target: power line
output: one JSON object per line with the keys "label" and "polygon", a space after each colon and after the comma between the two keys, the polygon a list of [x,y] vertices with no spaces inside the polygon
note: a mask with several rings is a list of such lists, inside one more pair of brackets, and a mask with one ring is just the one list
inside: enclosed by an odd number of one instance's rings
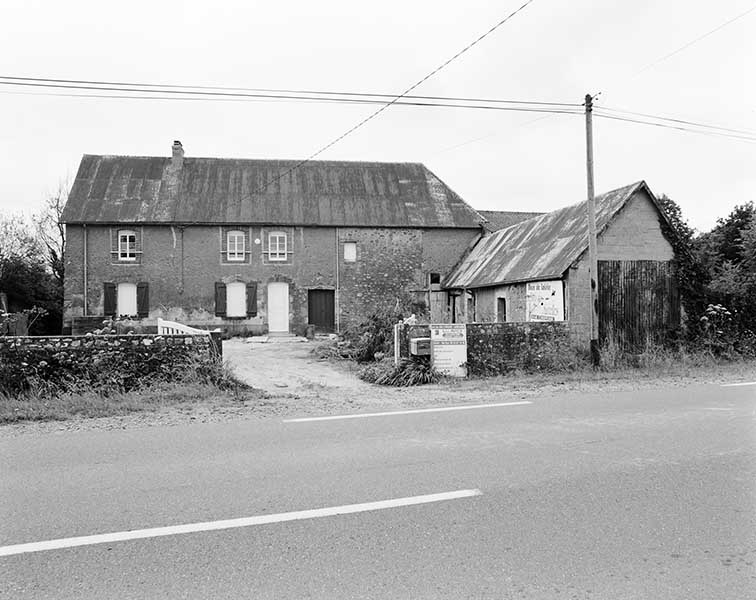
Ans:
{"label": "power line", "polygon": [[[363,104],[374,105],[378,104],[383,105],[385,101],[353,98],[331,98],[273,95],[255,95],[235,97],[181,97],[146,95],[98,94],[85,93],[79,94],[63,92],[58,93],[32,92],[15,92],[0,90],[0,94],[84,98],[94,98],[140,100],[193,101],[252,102],[270,100],[292,100],[297,101],[359,105]],[[420,102],[398,101],[393,104],[400,106],[450,108],[501,111],[549,113],[560,114],[582,114],[578,104],[558,107],[543,106],[537,103],[531,104],[523,101],[511,106],[475,104],[467,104],[436,102]]]}
{"label": "power line", "polygon": [[624,117],[596,112],[594,108],[594,115],[600,118],[622,121],[633,123],[642,124],[671,129],[706,135],[726,137],[746,141],[756,142],[756,136],[744,136],[715,131],[709,131],[680,126],[671,125],[662,123],[645,120],[628,118]]}
{"label": "power line", "polygon": [[742,13],[721,24],[715,28],[703,34],[680,47],[638,70],[630,77],[634,78],[649,69],[679,53],[716,32],[756,10],[756,4],[749,9]]}
{"label": "power line", "polygon": [[362,120],[332,141],[315,152],[304,160],[299,162],[276,178],[267,182],[260,191],[264,190],[270,185],[278,181],[300,167],[324,152],[373,119],[423,83],[443,69],[452,62],[472,48],[531,4],[535,0],[527,0],[524,4],[505,17],[476,39],[443,63],[392,100]]}
{"label": "power line", "polygon": [[674,123],[690,125],[698,127],[724,131],[727,132],[756,136],[756,132],[742,129],[735,129],[713,125],[705,124],[682,119],[667,117],[645,113],[618,109],[602,106],[597,109],[617,113],[649,118]]}
{"label": "power line", "polygon": [[[58,87],[53,84],[77,84],[69,88],[114,90],[152,93],[156,91],[163,93],[182,94],[205,94],[196,90],[214,90],[242,92],[256,92],[262,94],[279,94],[312,95],[377,98],[396,98],[398,94],[334,91],[235,87],[217,86],[161,84],[63,79],[28,77],[20,77],[0,75],[0,84],[9,85],[44,87]],[[516,104],[537,104],[547,106],[579,106],[578,104],[568,103],[481,98],[437,96],[427,96],[403,94],[401,98],[447,101]],[[159,90],[148,90],[135,88],[164,88]],[[207,92],[207,95],[215,95],[215,92]],[[23,82],[33,82],[27,84]]]}

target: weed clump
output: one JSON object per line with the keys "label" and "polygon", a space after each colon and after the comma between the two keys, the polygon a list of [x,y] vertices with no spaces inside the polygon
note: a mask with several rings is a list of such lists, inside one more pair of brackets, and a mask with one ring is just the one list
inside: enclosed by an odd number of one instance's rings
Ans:
{"label": "weed clump", "polygon": [[438,383],[441,379],[441,374],[432,366],[428,357],[412,357],[401,360],[396,366],[392,360],[385,359],[367,366],[358,373],[358,377],[364,381],[375,384],[402,387],[413,386],[434,383]]}

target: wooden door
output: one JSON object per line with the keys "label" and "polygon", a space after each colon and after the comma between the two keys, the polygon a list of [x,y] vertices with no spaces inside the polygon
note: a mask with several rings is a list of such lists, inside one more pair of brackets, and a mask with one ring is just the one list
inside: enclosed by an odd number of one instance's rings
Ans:
{"label": "wooden door", "polygon": [[333,332],[335,323],[335,297],[334,290],[326,290],[317,289],[308,291],[308,323],[315,326],[316,330],[324,332]]}

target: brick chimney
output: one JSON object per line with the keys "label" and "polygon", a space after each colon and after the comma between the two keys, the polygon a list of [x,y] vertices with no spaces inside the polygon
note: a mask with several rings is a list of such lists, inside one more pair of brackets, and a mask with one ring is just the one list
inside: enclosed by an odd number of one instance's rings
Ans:
{"label": "brick chimney", "polygon": [[182,145],[179,140],[174,140],[172,148],[172,157],[171,161],[173,167],[180,168],[183,164],[184,150]]}

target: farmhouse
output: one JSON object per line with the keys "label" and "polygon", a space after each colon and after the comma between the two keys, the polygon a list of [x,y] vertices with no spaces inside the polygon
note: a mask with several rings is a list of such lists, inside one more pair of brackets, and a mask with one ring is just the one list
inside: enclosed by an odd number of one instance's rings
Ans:
{"label": "farmhouse", "polygon": [[[451,318],[459,322],[488,322],[569,321],[571,335],[578,344],[587,344],[590,337],[590,318],[591,312],[586,201],[550,213],[539,215],[503,228],[481,239],[442,282],[453,307]],[[658,338],[679,327],[680,308],[675,276],[674,252],[670,240],[671,228],[647,184],[642,181],[596,197],[598,238],[599,332],[601,341],[612,335],[623,345],[636,346],[644,343],[647,337]]]}
{"label": "farmhouse", "polygon": [[148,157],[84,155],[62,217],[67,230],[64,330],[81,331],[89,321],[100,322],[104,316],[133,315],[148,327],[160,317],[199,327],[220,327],[228,332],[302,333],[308,323],[323,331],[337,331],[364,318],[378,306],[392,305],[407,295],[428,306],[443,277],[480,236],[484,219],[422,164],[318,161],[251,160],[185,157],[181,142],[174,142],[171,157]]}

